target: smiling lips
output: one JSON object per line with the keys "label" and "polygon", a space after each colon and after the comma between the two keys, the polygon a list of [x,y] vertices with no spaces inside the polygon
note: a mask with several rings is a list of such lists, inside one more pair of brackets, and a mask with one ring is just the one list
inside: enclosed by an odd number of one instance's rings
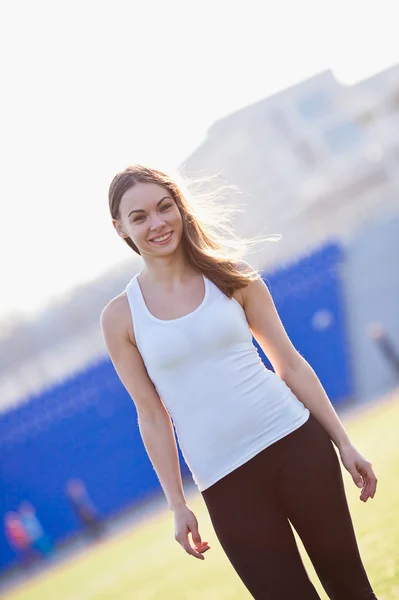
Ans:
{"label": "smiling lips", "polygon": [[172,235],[172,232],[170,232],[166,234],[165,235],[154,238],[150,241],[159,244],[164,244],[168,242]]}

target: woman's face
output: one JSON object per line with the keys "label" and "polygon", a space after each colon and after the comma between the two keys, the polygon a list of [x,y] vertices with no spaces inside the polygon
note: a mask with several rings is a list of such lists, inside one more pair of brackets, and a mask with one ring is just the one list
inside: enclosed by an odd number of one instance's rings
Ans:
{"label": "woman's face", "polygon": [[122,197],[120,205],[120,220],[113,223],[119,235],[124,238],[130,237],[139,250],[142,256],[168,256],[176,250],[180,243],[183,229],[182,218],[174,199],[164,187],[154,183],[140,183],[133,185]]}

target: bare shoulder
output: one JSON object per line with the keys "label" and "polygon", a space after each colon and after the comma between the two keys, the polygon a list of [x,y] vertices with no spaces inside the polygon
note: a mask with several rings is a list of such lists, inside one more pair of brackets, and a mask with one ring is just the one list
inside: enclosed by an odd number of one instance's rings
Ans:
{"label": "bare shoulder", "polygon": [[244,272],[251,274],[254,278],[253,280],[248,282],[248,284],[241,288],[236,290],[233,295],[233,298],[244,308],[246,300],[255,293],[259,293],[259,289],[261,289],[265,287],[264,283],[258,271],[251,265],[245,261],[241,260],[238,264],[238,269]]}
{"label": "bare shoulder", "polygon": [[141,420],[159,420],[160,415],[165,416],[167,412],[152,382],[149,377],[142,357],[133,339],[133,328],[129,304],[125,291],[108,303],[102,311],[100,320],[105,344],[111,360],[122,383],[134,402]]}
{"label": "bare shoulder", "polygon": [[130,309],[128,299],[125,291],[112,299],[103,309],[100,318],[100,322],[104,337],[127,337],[135,346],[135,339]]}
{"label": "bare shoulder", "polygon": [[249,282],[248,285],[240,290],[244,304],[250,302],[269,303],[272,299],[270,292],[268,287],[260,275],[257,279]]}

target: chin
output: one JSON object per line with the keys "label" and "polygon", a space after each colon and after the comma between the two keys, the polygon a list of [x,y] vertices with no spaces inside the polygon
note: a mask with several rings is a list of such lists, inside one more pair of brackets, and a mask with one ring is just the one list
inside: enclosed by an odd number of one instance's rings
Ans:
{"label": "chin", "polygon": [[171,255],[175,253],[179,245],[180,244],[172,244],[174,245],[163,247],[165,248],[159,248],[156,254],[161,254],[162,256],[166,256]]}

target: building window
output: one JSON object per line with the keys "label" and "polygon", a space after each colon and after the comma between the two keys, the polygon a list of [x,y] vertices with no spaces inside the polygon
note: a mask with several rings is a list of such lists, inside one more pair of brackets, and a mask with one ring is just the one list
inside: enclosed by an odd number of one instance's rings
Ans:
{"label": "building window", "polygon": [[298,101],[298,111],[301,116],[306,119],[314,119],[325,115],[330,112],[332,108],[330,95],[329,97],[325,90],[320,89]]}
{"label": "building window", "polygon": [[331,151],[336,152],[342,151],[356,144],[360,139],[360,131],[357,125],[350,121],[342,122],[328,128],[324,131],[324,138]]}

